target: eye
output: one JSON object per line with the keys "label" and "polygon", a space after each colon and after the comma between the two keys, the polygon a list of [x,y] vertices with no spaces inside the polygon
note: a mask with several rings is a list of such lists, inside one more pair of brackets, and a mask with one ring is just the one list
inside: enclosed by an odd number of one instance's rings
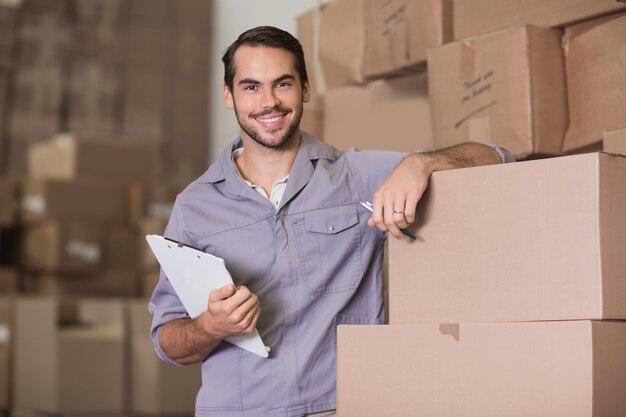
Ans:
{"label": "eye", "polygon": [[258,89],[258,86],[253,84],[248,84],[243,87],[244,91],[254,91]]}
{"label": "eye", "polygon": [[282,81],[278,83],[277,82],[277,87],[280,88],[285,88],[291,86],[291,83],[287,81]]}

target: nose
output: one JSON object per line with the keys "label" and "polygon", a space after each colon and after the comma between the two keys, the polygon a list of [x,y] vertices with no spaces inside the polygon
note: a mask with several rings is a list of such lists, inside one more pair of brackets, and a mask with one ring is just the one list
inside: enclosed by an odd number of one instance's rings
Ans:
{"label": "nose", "polygon": [[275,93],[274,89],[267,89],[262,98],[262,106],[264,109],[268,109],[276,107],[280,104],[280,100],[279,99]]}

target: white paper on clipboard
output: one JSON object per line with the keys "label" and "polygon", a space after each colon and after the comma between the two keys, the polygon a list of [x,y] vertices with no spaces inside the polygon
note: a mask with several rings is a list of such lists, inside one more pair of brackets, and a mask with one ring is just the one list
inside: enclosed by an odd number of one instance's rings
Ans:
{"label": "white paper on clipboard", "polygon": [[[197,317],[207,309],[209,293],[213,290],[224,286],[233,283],[232,278],[226,268],[223,259],[209,254],[192,247],[170,240],[158,235],[147,235],[146,240],[185,308],[191,318]],[[247,335],[226,337],[225,340],[233,344],[263,357],[269,357],[268,351],[256,329],[253,333]]]}

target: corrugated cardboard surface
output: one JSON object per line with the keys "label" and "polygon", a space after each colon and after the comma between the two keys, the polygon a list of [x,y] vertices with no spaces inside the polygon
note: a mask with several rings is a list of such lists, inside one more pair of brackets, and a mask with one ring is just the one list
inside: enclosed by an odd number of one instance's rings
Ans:
{"label": "corrugated cardboard surface", "polygon": [[623,394],[626,383],[626,360],[623,353],[626,348],[626,322],[561,321],[547,322],[438,325],[338,326],[337,388],[337,409],[339,417],[364,416],[401,417],[423,415],[431,417],[477,417],[494,416],[521,417],[532,416],[575,417],[626,416],[626,398]]}
{"label": "corrugated cardboard surface", "polygon": [[434,138],[436,147],[444,147],[469,140],[484,143],[497,143],[519,157],[535,154],[559,154],[567,123],[567,111],[564,72],[559,30],[527,26],[519,26],[492,33],[428,49],[428,67]]}
{"label": "corrugated cardboard surface", "polygon": [[328,3],[322,10],[319,31],[319,59],[324,72],[325,85],[328,90],[349,85],[364,83],[363,66],[365,43],[365,0],[343,0]]}
{"label": "corrugated cardboard surface", "polygon": [[340,149],[355,147],[362,149],[380,149],[409,152],[421,149],[431,149],[433,145],[430,117],[431,117],[426,72],[392,79],[372,81],[366,85],[346,87],[327,92],[324,98],[324,132],[323,137],[326,142]]}
{"label": "corrugated cardboard surface", "polygon": [[620,13],[568,27],[565,31],[564,42],[566,61],[568,105],[570,122],[563,145],[563,151],[572,151],[578,148],[601,143],[603,130],[623,127],[626,122],[626,116],[623,110],[626,96],[626,13]]}
{"label": "corrugated cardboard surface", "polygon": [[604,14],[626,9],[626,5],[614,0],[527,0],[523,1],[515,0],[454,0],[454,34],[455,40],[521,24],[529,24],[547,27],[559,27],[578,21],[592,18]]}
{"label": "corrugated cardboard surface", "polygon": [[452,40],[452,0],[378,0],[366,2],[366,37],[364,75],[369,78],[377,78],[402,71],[425,63],[427,48],[440,45]]}
{"label": "corrugated cardboard surface", "polygon": [[603,136],[603,151],[605,152],[623,155],[626,156],[626,128],[616,129],[604,131]]}
{"label": "corrugated cardboard surface", "polygon": [[480,322],[576,319],[626,319],[626,281],[623,276],[626,269],[626,217],[623,210],[626,205],[626,157],[595,153],[507,164],[438,172],[433,174],[426,194],[419,204],[415,224],[409,229],[418,237],[416,241],[390,240],[389,281],[391,324],[435,322]]}

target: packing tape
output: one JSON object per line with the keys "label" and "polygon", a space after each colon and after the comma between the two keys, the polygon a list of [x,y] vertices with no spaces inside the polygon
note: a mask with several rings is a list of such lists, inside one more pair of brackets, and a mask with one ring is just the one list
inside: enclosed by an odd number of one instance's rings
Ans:
{"label": "packing tape", "polygon": [[460,341],[460,324],[458,323],[440,323],[439,326],[439,330],[442,335],[448,335],[453,337],[457,342]]}

